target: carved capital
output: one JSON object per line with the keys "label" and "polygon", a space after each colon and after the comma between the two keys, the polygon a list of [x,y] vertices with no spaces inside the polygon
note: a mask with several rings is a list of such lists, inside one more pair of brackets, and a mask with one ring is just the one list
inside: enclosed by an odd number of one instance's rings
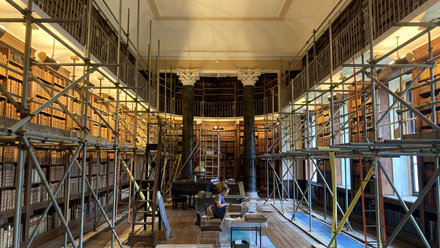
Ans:
{"label": "carved capital", "polygon": [[183,84],[184,85],[190,85],[194,86],[195,82],[200,79],[199,73],[196,71],[191,73],[190,69],[186,69],[185,73],[180,71],[178,73],[179,79]]}
{"label": "carved capital", "polygon": [[258,71],[254,72],[253,73],[251,69],[248,69],[247,73],[245,72],[239,72],[238,76],[238,80],[242,81],[242,82],[244,86],[249,85],[255,85],[255,84],[258,79],[258,78],[261,74],[262,73]]}

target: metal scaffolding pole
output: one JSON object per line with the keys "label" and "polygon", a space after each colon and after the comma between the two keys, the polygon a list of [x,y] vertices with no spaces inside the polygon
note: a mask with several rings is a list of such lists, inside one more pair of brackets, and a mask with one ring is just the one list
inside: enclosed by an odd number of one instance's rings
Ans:
{"label": "metal scaffolding pole", "polygon": [[[139,119],[138,106],[139,94],[138,96],[139,78],[139,66],[141,58],[139,52],[136,55],[135,72],[136,70],[135,79],[135,95],[136,99],[135,106],[135,118],[134,133],[137,134],[138,132],[138,125]],[[133,167],[131,171],[133,178],[131,187],[132,189],[132,195],[131,197],[133,202],[132,206],[132,210],[134,213],[136,206],[135,202],[136,190],[136,179],[137,165],[137,161],[136,157],[138,148],[138,141],[136,136],[134,140],[133,159],[134,157]],[[136,43],[138,52],[140,48],[140,0],[137,0],[137,28]],[[128,215],[128,222],[130,219],[130,215]]]}
{"label": "metal scaffolding pole", "polygon": [[[89,75],[85,79],[85,87],[83,87],[84,92],[83,117],[82,133],[83,149],[82,157],[83,161],[82,166],[82,172],[81,195],[81,219],[80,228],[79,247],[82,248],[83,246],[84,229],[85,215],[84,216],[85,206],[86,177],[87,159],[87,152],[88,120],[89,98],[90,94],[89,93],[90,86],[89,79]],[[92,22],[92,0],[88,0],[87,7],[87,21],[88,25],[87,30],[87,42],[85,48],[85,52],[86,62],[90,61],[91,52],[91,48]],[[90,65],[86,65],[85,72],[88,73],[90,69]]]}
{"label": "metal scaffolding pole", "polygon": [[[436,125],[438,121],[437,118],[436,110],[437,108],[435,102],[436,95],[435,90],[436,92],[436,83],[431,83],[430,87],[431,99],[432,103],[431,107],[432,117],[432,122]],[[440,190],[436,190],[435,202],[436,206],[437,214],[437,237],[440,238]],[[436,64],[434,63],[436,62],[432,61],[433,57],[433,50],[431,37],[431,33],[429,30],[428,35],[428,45],[429,59],[431,64]],[[430,81],[433,82],[435,78],[434,68],[430,66],[429,71],[430,69]],[[435,167],[437,171],[440,168],[439,165],[439,158],[438,155],[435,159]],[[436,185],[437,185],[437,189],[440,189],[440,178],[438,177],[437,176]],[[438,240],[437,239],[438,247],[440,247],[440,241]],[[438,130],[436,133],[438,134]]]}
{"label": "metal scaffolding pole", "polygon": [[[17,110],[21,115],[21,119],[9,128],[2,128],[2,136],[9,136],[14,139],[20,138],[17,143],[20,143],[19,149],[16,184],[21,186],[16,192],[16,203],[14,219],[13,246],[18,247],[21,241],[20,235],[21,231],[21,215],[23,196],[22,187],[24,180],[24,171],[25,151],[26,149],[37,170],[50,197],[51,202],[39,224],[33,233],[27,245],[31,245],[39,226],[46,215],[51,203],[53,204],[66,229],[65,247],[69,238],[73,246],[77,246],[69,229],[66,222],[70,188],[69,179],[70,166],[65,168],[67,172],[54,193],[51,191],[32,150],[32,147],[46,147],[56,146],[54,141],[61,147],[71,149],[78,146],[76,156],[82,148],[83,152],[81,194],[81,213],[79,247],[83,246],[84,219],[86,183],[91,187],[86,177],[86,161],[88,146],[96,146],[93,150],[98,150],[98,157],[101,149],[108,149],[110,145],[100,143],[101,129],[99,130],[98,141],[87,141],[89,123],[99,123],[88,118],[88,107],[91,107],[100,120],[118,136],[118,129],[114,130],[102,115],[102,111],[90,105],[89,100],[91,93],[94,97],[98,96],[90,91],[89,76],[99,66],[117,66],[120,71],[119,55],[117,64],[107,63],[98,63],[92,64],[90,60],[91,55],[92,23],[92,0],[88,0],[87,23],[88,28],[85,48],[83,56],[70,47],[59,37],[45,27],[42,22],[51,23],[56,22],[69,23],[78,22],[78,20],[36,19],[32,17],[32,1],[29,0],[27,9],[22,9],[12,1],[7,2],[24,14],[24,18],[19,21],[26,21],[26,33],[24,53],[11,47],[13,51],[24,57],[23,74],[6,65],[5,69],[23,76],[23,89],[20,106],[13,98],[18,96],[9,92],[2,86],[0,90]],[[55,65],[48,63],[39,63],[30,57],[32,22],[37,23],[40,27],[86,62],[77,64],[75,59],[73,63],[56,64],[66,66],[74,66],[73,81],[46,66]],[[27,123],[35,116],[45,109],[51,107],[54,102],[71,118],[70,125],[76,122],[82,129],[81,138],[76,138],[33,132],[23,132]],[[77,115],[60,103],[58,99],[62,96],[70,97],[73,101],[75,97],[68,95],[71,90],[73,92],[78,83],[84,79],[85,83],[81,96],[83,116],[81,123],[76,119]],[[48,86],[35,76],[30,73],[31,64],[42,67],[71,83],[62,90]],[[31,114],[28,109],[29,87],[31,79],[41,86],[46,93],[50,95],[51,99],[44,103]],[[54,200],[67,176],[66,192],[67,198],[63,215],[59,207]],[[137,123],[139,98],[136,87],[134,97],[135,107],[134,126],[135,132],[134,136],[135,142],[134,147],[125,146],[119,148],[137,150],[137,137],[139,136]],[[75,65],[86,66],[84,75],[78,79],[75,78]],[[118,96],[120,88],[120,76],[116,85]],[[19,20],[1,19],[0,22],[10,22]],[[111,227],[115,236],[114,222]],[[119,33],[119,45],[121,44],[121,34]],[[10,46],[1,42],[6,48]],[[116,152],[119,147],[116,141]],[[2,141],[6,141],[6,137],[2,137]],[[128,91],[124,90],[125,94],[129,95]],[[119,119],[119,112],[115,117]],[[117,53],[120,55],[120,46]],[[52,90],[57,93],[52,95]],[[93,194],[94,189],[90,188]],[[108,76],[102,75],[109,79]]]}
{"label": "metal scaffolding pole", "polygon": [[[29,115],[28,102],[29,87],[30,83],[29,78],[29,74],[31,66],[30,59],[31,52],[32,24],[32,8],[33,2],[29,0],[27,2],[27,9],[23,13],[26,21],[25,48],[25,57],[23,69],[23,89],[21,99],[21,118],[22,120]],[[21,219],[22,211],[23,193],[22,186],[24,182],[24,178],[25,156],[25,149],[21,146],[24,145],[20,142],[19,152],[16,177],[16,181],[17,189],[16,187],[15,206],[14,222],[13,241],[13,247],[16,248],[20,247],[21,237]],[[25,125],[19,131],[21,137],[25,129]]]}
{"label": "metal scaffolding pole", "polygon": [[[294,138],[290,141],[302,141],[306,148],[298,147],[291,152],[286,152],[282,151],[280,155],[267,155],[267,159],[283,161],[286,158],[291,158],[297,161],[302,158],[306,160],[315,159],[328,159],[328,155],[319,152],[320,147],[316,147],[313,143],[314,138],[318,138],[320,142],[328,139],[328,136],[324,134],[324,127],[332,126],[331,131],[334,134],[330,136],[331,148],[340,148],[340,151],[335,152],[336,158],[341,158],[344,166],[348,167],[347,163],[350,158],[357,159],[359,154],[362,154],[360,158],[364,157],[373,158],[373,168],[362,181],[368,181],[373,171],[376,175],[374,180],[375,184],[374,194],[376,205],[376,224],[378,247],[382,247],[385,243],[389,245],[389,240],[386,240],[384,210],[380,178],[382,174],[388,176],[387,172],[381,164],[379,158],[405,156],[433,156],[436,169],[438,169],[438,160],[436,144],[439,141],[433,140],[407,140],[398,140],[394,141],[388,140],[383,141],[378,135],[379,128],[396,122],[386,123],[379,125],[393,109],[393,106],[398,102],[405,107],[401,110],[399,114],[409,111],[413,112],[416,117],[411,119],[418,118],[429,125],[436,132],[440,131],[437,125],[437,117],[427,118],[421,111],[422,107],[428,108],[434,113],[436,112],[438,101],[435,101],[437,79],[431,78],[424,83],[414,87],[426,70],[433,71],[434,63],[438,58],[433,58],[432,53],[425,63],[417,62],[417,64],[401,65],[388,66],[384,64],[377,64],[377,62],[392,54],[391,53],[378,59],[374,59],[373,52],[373,31],[372,0],[369,1],[365,12],[369,18],[366,23],[366,26],[360,25],[365,28],[370,39],[369,43],[371,62],[366,62],[363,57],[363,52],[361,52],[362,64],[356,65],[354,60],[352,66],[354,70],[353,75],[348,77],[355,78],[353,84],[362,87],[359,92],[363,103],[355,105],[359,108],[359,112],[350,112],[347,101],[355,97],[344,97],[347,95],[353,93],[353,90],[345,90],[344,85],[350,86],[353,83],[343,78],[341,83],[334,83],[331,78],[333,69],[330,69],[330,80],[329,89],[325,90],[318,88],[322,85],[328,85],[328,83],[317,82],[304,93],[295,99],[292,92],[292,102],[288,105],[292,108],[288,110],[292,115],[295,113],[304,113],[309,116],[305,120],[308,129],[301,130],[300,128],[291,134]],[[430,86],[431,102],[417,107],[413,103],[405,101],[405,95],[409,92],[424,86]],[[304,53],[304,58],[302,61],[306,64],[299,76],[299,80],[293,81],[311,85],[310,79],[316,71],[315,60],[309,61],[308,57],[313,48],[308,43],[309,51]],[[364,120],[357,119],[357,123],[360,128],[364,127],[365,135],[364,141],[359,140],[355,143],[349,139],[347,141],[347,135],[355,126],[349,122],[354,115],[359,113],[363,115]],[[378,67],[387,67],[400,69],[404,68],[408,70],[390,78],[382,81],[375,76],[375,69]],[[401,91],[397,93],[387,85],[390,81],[402,76],[405,73],[413,73],[411,81],[407,82],[407,87],[401,87]],[[386,92],[395,99],[383,110],[378,109],[379,96],[378,95],[378,89]],[[346,213],[343,220],[348,220],[348,216],[353,209],[355,203],[360,197],[360,191],[353,198],[352,204],[348,205],[347,183],[349,179],[347,172],[345,171]],[[319,112],[330,109],[331,115],[328,122],[323,117],[323,127],[316,125],[322,123],[310,120],[310,115],[313,110],[321,107],[316,114],[312,115],[315,119],[322,118]],[[342,100],[329,98],[329,104],[319,103],[319,97],[324,103],[323,94],[330,93],[330,97],[336,92],[342,92],[343,95]],[[399,46],[397,50],[402,48],[426,33],[429,37],[431,32],[424,30]],[[373,102],[372,107],[372,121],[366,121],[367,117],[367,101]],[[434,197],[437,208],[437,212],[440,212],[440,201],[436,200],[440,198],[440,193],[435,192]],[[311,171],[306,162],[304,167],[306,172],[306,179],[310,180]],[[330,44],[330,49],[325,51],[325,57],[329,52],[332,58],[333,49],[337,54],[339,48],[334,50]],[[362,83],[356,82],[355,75],[362,73]],[[372,130],[373,139],[368,140],[367,135],[367,130]],[[342,111],[338,113],[334,110],[334,106],[340,106]],[[293,101],[306,98],[304,103],[295,103]],[[330,33],[330,43],[339,41],[332,38]],[[371,78],[371,82],[365,82],[365,76]],[[401,123],[406,123],[411,120],[403,118]],[[426,147],[418,149],[417,145],[426,145]],[[308,183],[306,191],[310,192],[310,183]],[[426,245],[426,238],[421,236],[422,240]],[[428,27],[433,28],[439,24],[433,24]],[[434,183],[438,184],[440,179],[436,178]],[[344,223],[339,223],[338,227],[342,228]],[[293,88],[294,82],[287,86]],[[331,22],[329,25],[329,31],[331,34]],[[303,137],[297,138],[297,137],[300,132]],[[342,230],[336,229],[336,235]],[[308,71],[315,68],[314,73]],[[340,141],[338,140],[336,135],[340,135]],[[422,68],[417,72],[415,68]],[[408,217],[412,222],[412,215]],[[392,188],[395,185],[390,181]],[[440,224],[440,215],[437,221]],[[332,61],[334,60],[330,59],[330,68]],[[306,147],[310,144],[312,144],[310,148]],[[295,210],[292,218],[292,220],[295,216]],[[440,226],[436,229],[440,232]],[[427,147],[434,149],[430,151]],[[285,142],[289,139],[282,139]],[[314,147],[319,151],[315,152]],[[341,91],[339,86],[343,86]],[[316,92],[323,93],[317,95]],[[315,97],[311,96],[315,92]],[[298,185],[294,184],[294,189]],[[318,129],[319,131],[311,133]],[[294,202],[294,211],[296,207]],[[419,236],[422,233],[418,231]],[[407,145],[412,142],[411,146]],[[365,187],[364,183],[361,187]]]}
{"label": "metal scaffolding pole", "polygon": [[[117,79],[115,85],[117,89],[116,96],[116,107],[115,112],[116,110],[115,130],[114,151],[115,154],[114,159],[114,167],[113,190],[113,199],[112,214],[112,218],[111,223],[114,229],[116,218],[116,207],[118,194],[117,196],[118,161],[119,137],[119,121],[120,93],[120,89],[121,69],[118,65],[117,70]],[[121,25],[122,17],[122,0],[119,0],[119,17],[118,36],[117,59],[117,64],[120,64],[121,54],[121,41],[122,43],[121,35],[122,29]],[[115,236],[112,232],[111,243],[111,247],[114,248],[114,242]]]}
{"label": "metal scaffolding pole", "polygon": [[[308,223],[309,231],[312,231],[312,211],[311,184],[313,176],[310,169],[311,169],[310,157],[308,156],[306,161],[307,165],[306,167],[307,171],[305,174],[308,175],[308,186],[307,191],[308,201],[309,221]],[[306,103],[306,137],[310,137],[310,110],[309,103],[310,105],[309,97],[309,93],[307,92],[305,97]],[[307,86],[311,85],[310,84],[309,63],[308,52],[306,55],[306,61],[307,81]],[[307,140],[306,143],[306,150],[310,150],[310,144],[311,140]]]}

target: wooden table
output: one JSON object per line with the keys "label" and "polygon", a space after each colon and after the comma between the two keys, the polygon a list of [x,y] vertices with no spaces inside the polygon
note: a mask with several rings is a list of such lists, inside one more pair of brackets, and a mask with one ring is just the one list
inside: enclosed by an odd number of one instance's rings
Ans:
{"label": "wooden table", "polygon": [[[228,243],[232,246],[233,240],[234,242],[233,235],[233,231],[251,231],[251,233],[255,233],[255,245],[262,246],[262,237],[261,233],[262,227],[268,227],[268,221],[260,222],[249,222],[244,219],[238,218],[229,218],[229,214],[227,213],[221,224],[222,232],[220,233],[219,242],[222,243]],[[253,237],[248,236],[250,244],[252,239],[253,241]],[[260,235],[258,243],[258,233]],[[238,214],[236,213],[230,213],[231,214]]]}
{"label": "wooden table", "polygon": [[[215,197],[216,195],[211,196],[213,197],[198,197],[198,195],[195,195],[195,205],[196,211],[203,212],[205,211],[204,206],[205,203],[208,203],[208,205],[214,205],[215,203]],[[226,203],[238,204],[242,203],[243,199],[244,198],[240,195],[228,195],[224,197]]]}

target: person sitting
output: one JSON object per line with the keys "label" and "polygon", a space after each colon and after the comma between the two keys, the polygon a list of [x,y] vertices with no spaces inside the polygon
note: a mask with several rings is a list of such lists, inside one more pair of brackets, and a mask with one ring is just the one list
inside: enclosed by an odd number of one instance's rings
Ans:
{"label": "person sitting", "polygon": [[218,195],[216,196],[215,201],[214,217],[218,218],[222,220],[223,220],[227,210],[227,208],[229,205],[229,203],[226,203],[224,197],[229,193],[229,189],[227,186],[223,186],[225,187],[222,187]]}

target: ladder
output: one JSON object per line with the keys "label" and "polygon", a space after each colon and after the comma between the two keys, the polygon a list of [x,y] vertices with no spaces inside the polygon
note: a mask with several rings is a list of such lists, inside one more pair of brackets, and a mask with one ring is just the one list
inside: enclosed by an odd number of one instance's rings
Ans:
{"label": "ladder", "polygon": [[205,169],[205,179],[207,180],[216,179],[220,179],[220,131],[214,130],[204,130],[202,129],[200,133],[200,140],[199,161],[199,165],[202,165]]}
{"label": "ladder", "polygon": [[[162,159],[161,155],[162,149],[162,142],[158,142],[157,144],[146,144],[145,158],[146,160],[143,166],[139,186],[140,193],[137,195],[134,210],[132,225],[132,230],[129,236],[128,243],[131,247],[138,243],[144,243],[148,246],[153,247],[155,246],[155,239],[156,231],[155,226],[157,210],[158,206],[156,202],[158,188],[160,181],[160,170],[162,163]],[[158,140],[161,141],[162,131],[162,126],[158,124],[159,128],[158,133],[159,137]]]}
{"label": "ladder", "polygon": [[[359,155],[359,171],[361,183],[360,187],[361,192],[362,218],[363,222],[364,242],[365,248],[369,246],[382,247],[383,242],[386,242],[386,231],[382,185],[380,168],[376,164],[377,162],[375,157],[368,161],[363,161],[361,152]],[[355,96],[355,102],[357,142],[368,141],[368,126],[373,118],[368,121],[367,116],[372,114],[373,103],[368,104],[364,101],[371,98],[368,96],[370,91],[363,84],[360,95],[358,95],[358,90],[356,85],[354,86]],[[377,233],[376,241],[371,240],[368,239],[367,228],[372,228],[376,229]],[[367,214],[375,215],[376,224],[367,224]],[[373,192],[366,193],[364,185],[370,183],[374,183]],[[366,197],[372,197],[373,208],[366,208]],[[368,171],[372,169],[372,176],[365,180],[364,175],[364,168]],[[360,117],[360,112],[364,113],[362,121]],[[358,103],[359,97],[361,98],[361,104]],[[378,212],[381,216],[376,216]],[[356,77],[353,78],[356,82]],[[363,130],[363,135],[361,134]]]}

